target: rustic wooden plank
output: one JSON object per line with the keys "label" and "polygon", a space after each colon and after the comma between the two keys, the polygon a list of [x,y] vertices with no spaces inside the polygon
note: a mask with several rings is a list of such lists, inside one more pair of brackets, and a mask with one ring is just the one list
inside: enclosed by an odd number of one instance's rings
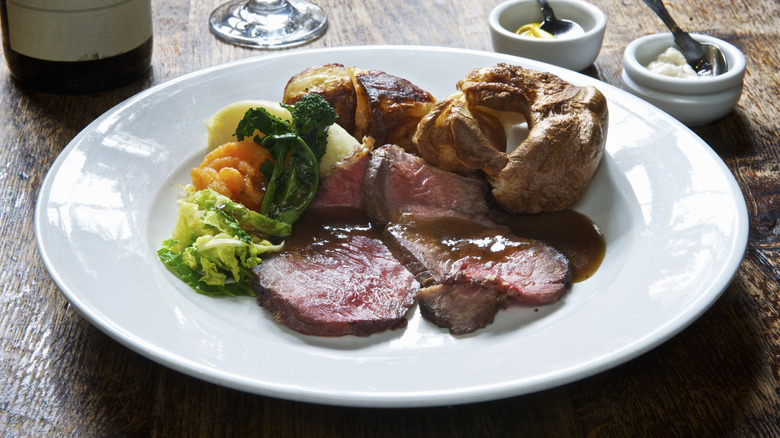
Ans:
{"label": "rustic wooden plank", "polygon": [[[671,12],[685,28],[721,37],[740,48],[749,59],[744,91],[738,109],[720,122],[694,129],[728,165],[744,192],[750,216],[750,240],[746,256],[733,283],[707,313],[667,343],[619,367],[572,384],[526,396],[471,405],[420,409],[365,409],[322,406],[261,397],[212,385],[168,369],[127,349],[91,325],[70,306],[49,277],[35,247],[32,228],[35,197],[49,167],[69,141],[98,115],[141,90],[205,67],[276,52],[240,48],[220,42],[209,33],[205,20],[220,1],[154,2],[155,45],[152,71],[140,81],[117,90],[88,96],[57,96],[26,89],[11,81],[5,64],[0,62],[0,185],[0,286],[0,430],[12,436],[316,436],[320,437],[447,436],[767,436],[780,435],[780,256],[780,122],[778,104],[780,93],[780,54],[774,49],[780,32],[780,15],[775,0],[741,1],[704,0],[700,2],[666,1]],[[485,16],[499,0],[478,2],[462,0],[404,1],[399,2],[322,0],[332,24],[323,37],[300,49],[375,44],[412,44],[491,50]],[[619,87],[622,51],[631,39],[665,29],[640,0],[593,0],[609,14],[608,31],[600,57],[585,73]]]}

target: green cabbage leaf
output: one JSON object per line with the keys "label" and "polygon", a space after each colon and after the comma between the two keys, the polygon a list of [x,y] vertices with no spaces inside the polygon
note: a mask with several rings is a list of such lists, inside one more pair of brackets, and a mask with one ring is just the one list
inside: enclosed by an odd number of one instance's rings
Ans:
{"label": "green cabbage leaf", "polygon": [[251,286],[251,267],[261,263],[261,254],[281,251],[283,245],[271,243],[268,239],[273,236],[285,236],[290,234],[290,225],[267,218],[209,189],[191,193],[180,200],[177,219],[171,238],[164,241],[157,255],[167,268],[195,291],[210,296],[254,296]]}

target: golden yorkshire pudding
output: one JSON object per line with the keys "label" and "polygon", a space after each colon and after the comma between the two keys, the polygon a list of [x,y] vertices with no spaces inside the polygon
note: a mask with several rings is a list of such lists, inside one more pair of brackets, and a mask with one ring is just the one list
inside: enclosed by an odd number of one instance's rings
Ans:
{"label": "golden yorkshire pudding", "polygon": [[285,88],[283,100],[284,104],[294,104],[306,93],[317,93],[324,97],[334,108],[339,117],[337,123],[358,139],[368,136],[372,137],[377,145],[396,144],[408,150],[413,150],[411,139],[421,118],[427,114],[435,102],[432,95],[405,79],[375,70],[365,70],[350,66],[346,67],[340,64],[327,64],[309,68],[291,78]]}
{"label": "golden yorkshire pudding", "polygon": [[[604,149],[608,116],[606,99],[596,88],[575,86],[554,75],[507,64],[473,70],[457,83],[458,93],[437,103],[420,123],[413,139],[419,154],[427,161],[443,169],[464,174],[483,172],[492,187],[492,192],[498,204],[510,213],[534,213],[560,210],[571,206],[582,198],[600,162]],[[528,136],[518,145],[507,153],[506,132],[513,119],[512,115],[524,118],[528,125]]]}

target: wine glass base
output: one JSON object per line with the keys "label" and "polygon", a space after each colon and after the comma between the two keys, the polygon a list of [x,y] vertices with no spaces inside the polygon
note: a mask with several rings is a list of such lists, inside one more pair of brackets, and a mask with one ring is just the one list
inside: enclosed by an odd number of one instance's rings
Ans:
{"label": "wine glass base", "polygon": [[306,43],[320,36],[327,28],[328,18],[321,8],[308,2],[295,0],[279,1],[271,5],[245,0],[234,0],[217,7],[209,17],[210,30],[219,38],[230,43],[247,47],[274,49],[294,46]]}

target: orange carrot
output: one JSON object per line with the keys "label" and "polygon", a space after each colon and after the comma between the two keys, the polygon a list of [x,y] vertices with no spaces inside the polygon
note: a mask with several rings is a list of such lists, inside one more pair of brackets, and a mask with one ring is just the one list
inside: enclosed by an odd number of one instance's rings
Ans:
{"label": "orange carrot", "polygon": [[198,190],[209,188],[237,202],[244,204],[247,208],[258,211],[261,205],[267,182],[259,170],[260,164],[271,158],[267,150],[250,141],[226,143],[207,154],[200,166],[191,170],[191,176],[194,187]]}

